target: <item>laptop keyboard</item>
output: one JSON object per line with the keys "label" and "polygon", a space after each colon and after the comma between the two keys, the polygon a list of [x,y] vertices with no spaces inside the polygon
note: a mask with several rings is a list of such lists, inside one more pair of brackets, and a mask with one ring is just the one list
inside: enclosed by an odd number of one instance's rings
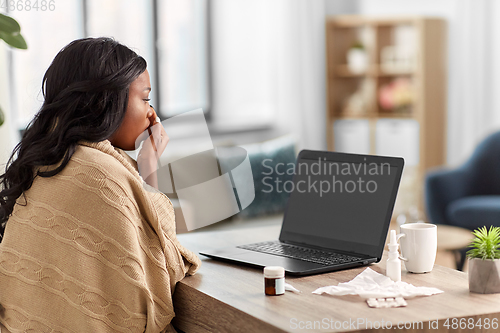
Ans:
{"label": "laptop keyboard", "polygon": [[273,241],[269,242],[264,242],[245,245],[237,246],[239,248],[285,257],[326,265],[331,265],[347,263],[362,260],[361,258],[342,254],[329,252],[287,244],[281,243],[277,241]]}

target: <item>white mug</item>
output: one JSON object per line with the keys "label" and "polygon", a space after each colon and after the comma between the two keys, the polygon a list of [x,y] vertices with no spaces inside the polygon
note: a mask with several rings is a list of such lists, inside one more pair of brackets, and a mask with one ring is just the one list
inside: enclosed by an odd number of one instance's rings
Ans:
{"label": "white mug", "polygon": [[434,266],[437,250],[437,225],[426,223],[408,223],[400,226],[401,235],[399,233],[401,248],[401,258],[405,263],[406,268],[409,272],[416,273],[423,273],[430,272]]}

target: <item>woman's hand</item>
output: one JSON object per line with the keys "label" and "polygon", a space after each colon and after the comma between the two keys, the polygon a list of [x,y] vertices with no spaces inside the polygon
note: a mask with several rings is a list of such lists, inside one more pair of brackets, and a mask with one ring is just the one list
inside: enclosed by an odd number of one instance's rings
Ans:
{"label": "woman's hand", "polygon": [[151,126],[137,139],[141,141],[144,140],[142,147],[138,155],[137,161],[140,174],[149,185],[158,189],[157,171],[158,167],[158,162],[168,143],[169,138],[159,119],[153,109],[153,113],[150,118]]}

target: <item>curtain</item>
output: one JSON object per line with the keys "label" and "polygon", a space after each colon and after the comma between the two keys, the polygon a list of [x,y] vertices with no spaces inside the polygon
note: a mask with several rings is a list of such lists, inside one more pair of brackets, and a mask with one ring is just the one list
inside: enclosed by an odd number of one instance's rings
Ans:
{"label": "curtain", "polygon": [[290,133],[295,136],[298,148],[321,149],[326,148],[325,133],[325,24],[324,1],[294,0],[248,0],[242,1],[218,0],[212,2],[212,32],[213,116],[214,124],[221,127],[231,127],[235,129],[256,126],[272,126],[279,133]]}
{"label": "curtain", "polygon": [[281,1],[283,15],[281,17],[281,33],[278,69],[278,94],[279,102],[277,126],[292,133],[296,136],[298,149],[326,149],[325,121],[326,117],[326,72],[325,41],[325,1],[293,0]]}
{"label": "curtain", "polygon": [[0,174],[3,174],[8,159],[12,151],[15,134],[11,119],[9,94],[8,75],[7,48],[2,40],[0,42],[3,45],[0,45],[0,107],[2,108],[5,118],[5,122],[0,128]]}
{"label": "curtain", "polygon": [[499,55],[500,41],[498,37],[500,30],[500,24],[497,19],[500,12],[500,4],[494,0],[483,0],[479,1],[467,0],[458,0],[456,6],[456,14],[451,21],[449,27],[449,69],[448,142],[448,164],[455,165],[461,163],[470,155],[475,147],[484,137],[492,132],[500,129],[500,102],[498,90],[499,86]]}

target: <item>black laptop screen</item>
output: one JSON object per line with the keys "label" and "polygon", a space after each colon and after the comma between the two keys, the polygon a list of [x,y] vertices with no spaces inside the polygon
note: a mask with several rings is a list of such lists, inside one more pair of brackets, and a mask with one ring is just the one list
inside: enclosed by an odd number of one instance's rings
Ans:
{"label": "black laptop screen", "polygon": [[392,159],[369,156],[331,153],[324,157],[318,156],[306,158],[302,157],[297,160],[293,182],[281,184],[284,190],[291,191],[280,239],[288,240],[369,255],[382,251],[390,220],[402,169],[402,160],[398,159],[396,164]]}

